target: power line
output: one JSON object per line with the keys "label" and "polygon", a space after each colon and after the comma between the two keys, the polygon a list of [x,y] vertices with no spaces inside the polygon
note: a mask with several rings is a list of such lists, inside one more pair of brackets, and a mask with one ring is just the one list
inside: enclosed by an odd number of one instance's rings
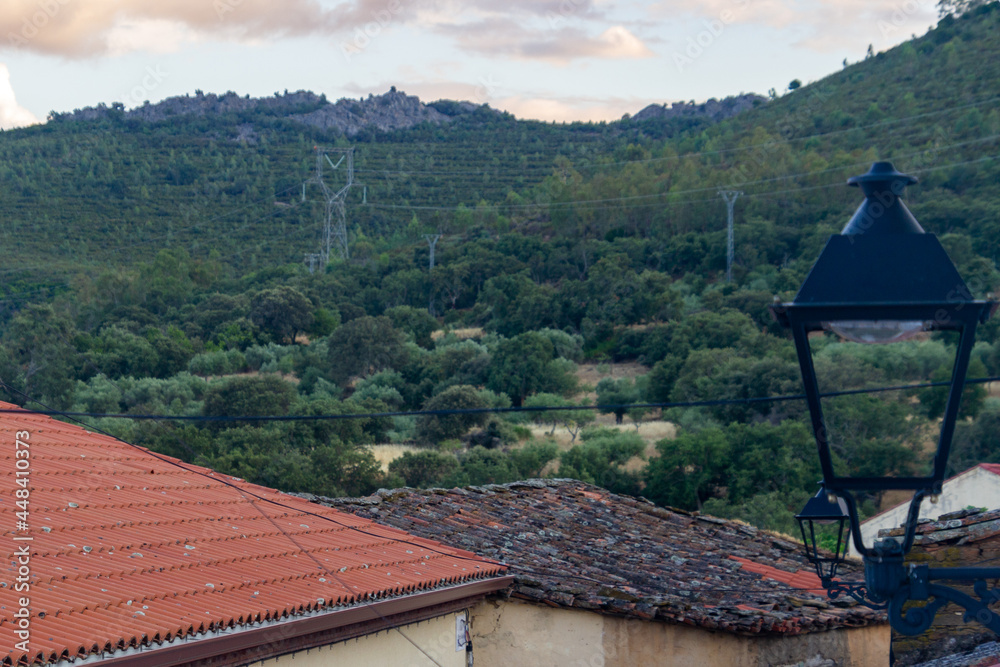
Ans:
{"label": "power line", "polygon": [[[54,416],[144,420],[199,422],[273,422],[296,421],[331,421],[398,417],[439,416],[474,414],[525,413],[553,411],[590,411],[609,412],[656,408],[662,409],[696,407],[712,407],[728,405],[745,405],[806,400],[806,394],[691,401],[588,405],[533,406],[473,408],[314,415],[211,416],[203,415],[166,415],[78,412],[54,410],[0,409],[0,413],[22,413],[26,411],[41,415]],[[925,383],[845,390],[822,393],[822,398],[912,390],[937,387],[950,386],[950,380]],[[1000,376],[966,379],[966,385],[1000,381]],[[26,396],[22,393],[0,379],[0,386],[11,392]]]}
{"label": "power line", "polygon": [[[349,589],[336,573],[332,572],[316,559],[289,534],[260,509],[254,499],[294,512],[332,523],[336,525],[379,540],[385,540],[384,536],[367,531],[357,526],[338,521],[331,516],[293,507],[240,487],[225,478],[237,479],[222,472],[219,476],[211,475],[200,470],[190,468],[183,463],[116,437],[104,430],[73,418],[72,413],[57,411],[0,381],[0,385],[18,394],[27,401],[42,405],[46,411],[4,409],[0,412],[11,412],[61,415],[85,427],[101,433],[156,459],[185,471],[225,485],[235,490],[242,496],[251,496],[250,503],[269,520],[287,538],[314,561],[322,569],[336,579],[345,589]],[[531,575],[552,576],[550,572],[520,565],[513,566],[491,558],[477,556],[473,558],[441,551],[423,542],[419,543],[401,538],[395,538],[398,542],[421,548],[443,556],[480,563],[484,561],[501,565]],[[755,589],[744,587],[723,587],[697,588],[697,592],[738,592],[755,594],[796,593],[805,590],[813,592],[824,590],[820,588],[801,588],[777,585],[766,589]],[[561,572],[558,577],[576,579],[604,585],[609,583],[590,577]],[[371,611],[384,620],[384,616],[366,600],[361,600],[360,604],[372,607]],[[409,642],[426,655],[422,649],[399,629],[394,628]],[[927,386],[948,385],[947,381],[927,384]],[[992,379],[984,378],[966,382],[986,382]],[[883,388],[872,391],[887,391],[893,388]]]}
{"label": "power line", "polygon": [[[338,521],[331,516],[293,507],[243,488],[226,479],[224,473],[216,476],[189,467],[181,462],[120,439],[105,431],[74,418],[68,413],[61,413],[15,389],[0,380],[0,386],[17,393],[27,400],[43,406],[50,412],[60,414],[84,426],[99,432],[172,466],[233,488],[241,497],[252,496],[248,501],[259,512],[293,544],[322,570],[333,578],[346,590],[350,589],[336,571],[332,571],[317,559],[260,507],[254,499],[294,512],[336,525],[379,540],[385,540],[384,536],[378,535],[353,525]],[[805,590],[821,598],[825,588],[798,588],[770,579],[764,575],[759,575],[762,582],[773,582],[777,584],[761,589],[746,587],[697,587],[691,591],[701,593],[740,593],[756,595],[789,594],[799,594]],[[479,563],[488,562],[504,566],[512,573],[523,573],[535,576],[553,576],[550,572],[518,564],[513,566],[495,559],[479,556],[473,558],[441,551],[423,541],[419,543],[401,538],[395,538],[398,542],[420,548],[442,556]],[[404,639],[436,665],[441,665],[398,626],[392,626]],[[581,575],[560,572],[557,577],[575,579],[608,586],[608,582]],[[391,626],[385,616],[369,601],[361,598],[360,603],[387,624]],[[828,396],[873,391],[890,391],[895,388],[887,387],[870,390],[856,390],[824,394]],[[965,381],[969,383],[989,382],[1000,378],[980,378]],[[951,384],[947,382],[936,382],[920,386],[938,386]],[[41,414],[47,414],[41,411],[19,410]],[[16,412],[4,409],[0,412]]]}
{"label": "power line", "polygon": [[[187,472],[218,482],[233,489],[244,498],[248,495],[257,500],[269,503],[283,509],[330,522],[358,533],[382,541],[386,539],[384,535],[379,535],[337,520],[330,516],[296,508],[266,497],[247,489],[241,488],[229,480],[191,468],[182,463],[115,437],[105,431],[75,420],[85,427],[93,429],[143,453]],[[277,529],[324,572],[334,578],[347,591],[353,590],[336,572],[332,571],[317,559],[291,535],[279,525],[250,498],[249,503],[262,514]],[[360,606],[367,609],[397,632],[409,643],[432,662],[440,667],[439,663],[398,626],[393,626],[374,604],[363,598],[358,598]],[[488,562],[508,567],[504,563],[484,557],[469,558],[460,554],[446,553],[429,545],[399,538],[393,538],[398,542],[423,549],[442,556],[479,563]],[[36,403],[51,410],[47,405],[28,396],[22,392],[14,390],[28,401]],[[0,379],[0,385],[10,390],[14,389]],[[38,415],[45,412],[33,412]],[[68,417],[67,413],[61,413]]]}
{"label": "power line", "polygon": [[[719,185],[646,194],[593,199],[519,204],[488,204],[482,208],[489,211],[506,210],[550,210],[568,207],[594,209],[590,204],[603,204],[662,199],[688,194],[718,191]],[[744,187],[801,178],[813,177],[832,172],[837,172],[869,165],[871,160],[867,160],[810,172],[802,172],[748,181],[739,182],[740,187]],[[463,209],[474,212],[481,207],[462,204],[451,206],[390,204],[368,203],[368,208],[385,209],[452,211]],[[1000,133],[968,141],[922,149],[896,156],[897,159],[910,157],[972,144],[989,142],[1000,139]],[[758,197],[789,192],[795,192],[831,188],[841,188],[843,184],[839,182],[816,186],[805,186],[787,190],[744,193],[746,197]],[[914,174],[982,162],[991,161],[1000,155],[991,155],[971,160],[915,170]],[[692,202],[658,202],[650,205],[699,203],[713,199],[699,199]]]}

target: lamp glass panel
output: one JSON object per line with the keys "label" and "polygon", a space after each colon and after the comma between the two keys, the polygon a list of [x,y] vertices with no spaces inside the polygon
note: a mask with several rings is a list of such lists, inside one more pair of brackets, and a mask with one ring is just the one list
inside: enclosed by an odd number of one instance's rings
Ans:
{"label": "lamp glass panel", "polygon": [[880,320],[869,321],[859,320],[822,322],[823,328],[834,333],[843,339],[862,344],[888,344],[912,339],[929,329],[931,323],[922,321]]}
{"label": "lamp glass panel", "polygon": [[[811,334],[810,343],[826,429],[826,439],[832,455],[834,474],[840,477],[907,477],[928,475],[937,441],[939,422],[947,400],[949,386],[885,391],[884,388],[950,381],[957,350],[957,332],[927,332],[923,322],[913,321],[882,326],[884,322],[864,323],[880,325],[866,329],[841,322],[825,331]],[[870,344],[872,338],[882,342],[894,340],[894,344]],[[878,499],[863,494],[862,501]]]}

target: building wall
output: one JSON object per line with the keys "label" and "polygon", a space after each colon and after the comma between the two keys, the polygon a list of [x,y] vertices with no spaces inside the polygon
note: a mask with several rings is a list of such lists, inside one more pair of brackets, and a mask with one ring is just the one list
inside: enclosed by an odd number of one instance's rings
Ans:
{"label": "building wall", "polygon": [[[323,647],[294,653],[254,663],[250,667],[329,667],[333,665],[343,665],[353,667],[432,667],[435,663],[443,667],[468,667],[466,650],[456,651],[456,617],[467,618],[467,612],[463,611],[404,626],[396,630],[383,631]],[[421,650],[432,657],[433,661],[423,654]]]}
{"label": "building wall", "polygon": [[[944,482],[941,497],[934,505],[925,499],[921,504],[919,519],[935,519],[940,515],[958,511],[970,506],[992,509],[1000,508],[1000,477],[977,466]],[[866,545],[870,547],[875,540],[879,530],[896,528],[904,524],[909,508],[908,501],[871,518],[861,524],[861,531]],[[852,542],[849,548],[849,554],[853,556],[858,555]]]}
{"label": "building wall", "polygon": [[707,667],[712,664],[739,667],[776,667],[796,664],[816,658],[834,660],[841,667],[863,667],[888,663],[890,634],[887,625],[785,637],[749,637],[707,631],[689,626],[611,616],[576,609],[556,608],[514,600],[487,599],[472,608],[472,638],[476,667],[506,667],[513,665],[559,664],[569,667],[632,667],[644,665],[662,665],[672,667]]}

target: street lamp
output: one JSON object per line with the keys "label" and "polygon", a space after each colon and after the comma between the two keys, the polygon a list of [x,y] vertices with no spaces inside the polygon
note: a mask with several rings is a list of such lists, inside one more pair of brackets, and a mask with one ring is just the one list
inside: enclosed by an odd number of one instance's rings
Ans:
{"label": "street lamp", "polygon": [[[838,567],[842,564],[847,545],[847,531],[850,527],[850,516],[845,501],[821,489],[814,497],[809,500],[803,509],[795,518],[799,524],[808,559],[814,564],[818,576],[825,587],[829,587],[830,583],[836,579]],[[817,534],[816,526],[828,526],[835,531],[835,546],[831,553],[820,546],[820,539]]]}
{"label": "street lamp", "polygon": [[[934,234],[926,234],[900,198],[906,186],[916,183],[916,178],[897,172],[890,162],[875,162],[867,173],[850,179],[847,184],[860,187],[866,197],[841,233],[831,236],[792,303],[775,303],[770,310],[782,325],[792,330],[823,475],[820,492],[797,517],[807,543],[807,552],[831,598],[845,593],[872,607],[888,607],[892,627],[905,634],[918,634],[928,628],[937,609],[950,601],[960,603],[973,615],[999,597],[986,590],[985,579],[1000,577],[1000,569],[905,567],[902,560],[913,544],[921,499],[940,494],[977,325],[986,320],[997,306],[992,302],[975,300]],[[808,335],[827,330],[843,338],[863,344],[888,344],[908,339],[927,331],[957,331],[957,350],[937,449],[928,475],[909,477],[854,477],[837,475],[834,467]],[[891,538],[864,545],[853,491],[907,490],[914,491],[902,541]],[[865,584],[842,583],[835,579],[836,567],[844,560],[843,552],[821,557],[816,541],[808,539],[815,522],[838,519],[849,524],[853,543],[865,562]],[[934,579],[975,580],[979,601],[951,588],[929,583]],[[976,619],[1000,634],[1000,622],[991,614],[981,614]],[[932,603],[901,613],[904,601],[934,599]]]}

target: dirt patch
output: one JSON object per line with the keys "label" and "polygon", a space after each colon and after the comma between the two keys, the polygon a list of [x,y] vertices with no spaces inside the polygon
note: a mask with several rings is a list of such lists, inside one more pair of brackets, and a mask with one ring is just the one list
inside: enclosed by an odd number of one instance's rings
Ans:
{"label": "dirt patch", "polygon": [[383,472],[388,472],[388,467],[391,462],[400,457],[406,452],[415,452],[420,451],[420,448],[411,445],[395,444],[383,444],[373,445],[369,447],[370,450],[379,464]]}
{"label": "dirt patch", "polygon": [[[670,422],[656,420],[639,423],[638,435],[647,443],[645,453],[647,457],[656,455],[655,443],[665,438],[670,439],[676,437],[676,425]],[[582,443],[578,435],[574,443],[570,434],[562,425],[557,427],[553,435],[549,435],[552,426],[541,426],[532,424],[528,426],[534,439],[555,442],[561,451],[567,451],[573,447]],[[636,432],[635,426],[631,424],[614,424],[614,415],[602,415],[596,420],[595,425],[626,432]]]}
{"label": "dirt patch", "polygon": [[455,335],[458,339],[476,339],[481,338],[484,334],[483,328],[479,327],[470,327],[468,328],[455,329],[450,331],[441,330],[437,330],[431,333],[431,338],[436,341],[444,336],[448,333]]}
{"label": "dirt patch", "polygon": [[254,370],[226,375],[213,375],[205,376],[195,375],[209,382],[230,378],[239,377],[253,377],[263,375],[277,375],[282,379],[293,384],[298,384],[301,380],[293,374],[280,372],[276,373],[271,372],[265,373]]}
{"label": "dirt patch", "polygon": [[587,363],[578,365],[576,374],[581,384],[596,386],[599,381],[605,378],[634,378],[648,373],[649,369],[641,364],[633,362],[622,362],[620,363],[603,363],[599,364]]}

